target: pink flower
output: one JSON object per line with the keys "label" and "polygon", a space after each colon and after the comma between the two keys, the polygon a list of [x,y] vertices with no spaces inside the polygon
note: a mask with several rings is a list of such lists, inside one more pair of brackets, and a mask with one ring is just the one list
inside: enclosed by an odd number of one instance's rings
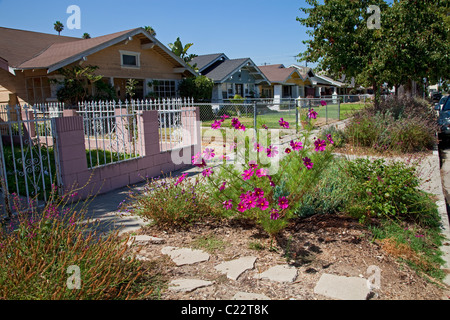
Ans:
{"label": "pink flower", "polygon": [[289,148],[286,148],[285,151],[286,154],[289,154],[293,151]]}
{"label": "pink flower", "polygon": [[313,110],[315,109],[311,109],[308,114],[308,117],[311,119],[317,119],[318,113]]}
{"label": "pink flower", "polygon": [[192,157],[192,164],[200,168],[206,167],[206,163],[204,159],[202,157],[200,153],[198,153],[198,154]]}
{"label": "pink flower", "polygon": [[219,121],[215,121],[211,126],[212,129],[216,130],[221,128],[221,122]]}
{"label": "pink flower", "polygon": [[182,182],[188,175],[187,173],[183,174],[181,175],[183,176],[180,176],[175,184],[175,186],[176,186]]}
{"label": "pink flower", "polygon": [[278,201],[278,204],[281,209],[287,209],[289,207],[289,203],[287,199],[285,198],[287,197],[280,197]]}
{"label": "pink flower", "polygon": [[229,201],[224,201],[223,204],[223,208],[227,210],[233,209],[231,208],[233,207],[232,200],[227,200]]}
{"label": "pink flower", "polygon": [[256,207],[257,203],[257,198],[252,194],[250,195],[249,195],[241,202],[244,202],[248,210],[249,209]]}
{"label": "pink flower", "polygon": [[222,183],[221,187],[219,187],[219,190],[222,191],[224,190],[226,185],[226,181]]}
{"label": "pink flower", "polygon": [[279,216],[279,213],[277,209],[271,209],[270,212],[270,219],[273,220],[278,220]]}
{"label": "pink flower", "polygon": [[238,124],[240,125],[234,128],[238,130],[245,131],[246,129],[246,127],[242,124]]}
{"label": "pink flower", "polygon": [[223,116],[222,114],[221,121],[221,122],[225,121],[227,119],[231,117],[225,114]]}
{"label": "pink flower", "polygon": [[265,211],[269,206],[269,201],[268,203],[267,199],[263,198],[258,198],[256,202],[256,207],[257,207],[263,211]]}
{"label": "pink flower", "polygon": [[243,201],[242,201],[238,204],[237,209],[240,212],[244,212],[248,209],[247,207]]}
{"label": "pink flower", "polygon": [[321,106],[326,106],[327,104],[327,102],[323,100],[320,101]]}
{"label": "pink flower", "polygon": [[253,169],[256,169],[258,166],[257,162],[254,160],[253,160],[249,162],[249,167]]}
{"label": "pink flower", "polygon": [[294,151],[297,151],[303,149],[303,147],[302,142],[297,142],[292,140],[290,143],[290,145]]}
{"label": "pink flower", "polygon": [[325,151],[326,145],[326,144],[325,140],[317,139],[314,143],[315,147],[315,151],[317,152],[321,151]]}
{"label": "pink flower", "polygon": [[330,133],[329,135],[328,133],[327,138],[327,139],[330,144],[334,144],[334,142]]}
{"label": "pink flower", "polygon": [[308,170],[311,170],[312,169],[314,164],[310,161],[312,160],[307,157],[303,158],[303,160],[304,164]]}
{"label": "pink flower", "polygon": [[233,118],[231,124],[234,128],[237,128],[240,124],[240,122],[237,118]]}
{"label": "pink flower", "polygon": [[214,149],[212,149],[206,148],[203,153],[204,157],[206,160],[210,160],[215,157]]}
{"label": "pink flower", "polygon": [[269,158],[273,158],[274,157],[278,154],[278,150],[276,149],[279,149],[275,146],[271,146],[273,145],[269,146],[270,147],[266,149],[267,155]]}
{"label": "pink flower", "polygon": [[253,176],[254,172],[254,170],[245,170],[243,174],[242,173],[243,180],[248,180]]}
{"label": "pink flower", "polygon": [[253,194],[255,197],[259,198],[264,196],[264,192],[263,190],[259,188],[255,188]]}
{"label": "pink flower", "polygon": [[264,177],[268,175],[268,169],[262,168],[257,170],[256,171],[256,176],[259,177]]}
{"label": "pink flower", "polygon": [[263,123],[262,128],[267,130],[268,128],[268,127],[265,123],[264,125]]}
{"label": "pink flower", "polygon": [[279,125],[284,128],[287,129],[289,129],[289,123],[282,118],[279,120]]}
{"label": "pink flower", "polygon": [[254,143],[254,150],[258,152],[261,152],[262,151],[262,147],[261,144],[257,143]]}
{"label": "pink flower", "polygon": [[209,177],[213,172],[214,171],[210,168],[208,168],[206,169],[202,172],[203,177],[204,176],[205,177]]}

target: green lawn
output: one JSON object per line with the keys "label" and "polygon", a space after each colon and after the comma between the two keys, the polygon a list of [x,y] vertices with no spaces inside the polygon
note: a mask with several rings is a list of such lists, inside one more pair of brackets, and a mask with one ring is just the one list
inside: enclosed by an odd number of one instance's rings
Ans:
{"label": "green lawn", "polygon": [[[339,120],[343,120],[350,117],[354,112],[363,109],[366,105],[363,103],[346,103],[340,105],[340,115],[339,112],[339,106],[336,104],[331,104],[314,108],[315,111],[318,112],[318,118],[328,119],[328,121]],[[261,114],[257,114],[257,127],[260,128],[264,124],[269,128],[279,128],[279,121],[281,117],[290,124],[290,128],[295,129],[296,119],[295,109],[290,111],[272,111]],[[247,128],[254,128],[254,121],[253,114],[249,114],[249,116],[243,116],[239,117],[239,121]],[[211,127],[215,120],[203,121],[202,127]],[[231,127],[231,118],[223,122],[222,127]],[[217,120],[221,119],[219,116]]]}

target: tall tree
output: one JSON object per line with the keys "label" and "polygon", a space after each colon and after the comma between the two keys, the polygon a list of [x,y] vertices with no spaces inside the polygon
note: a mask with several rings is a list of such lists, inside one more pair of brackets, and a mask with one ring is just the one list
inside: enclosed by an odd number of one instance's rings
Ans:
{"label": "tall tree", "polygon": [[56,21],[54,24],[54,30],[58,32],[58,35],[60,35],[60,33],[64,30],[64,26],[60,21]]}
{"label": "tall tree", "polygon": [[296,18],[300,23],[308,28],[307,32],[312,38],[303,42],[307,45],[307,50],[299,55],[299,61],[318,63],[321,69],[340,78],[345,75],[348,80],[353,77],[358,81],[372,86],[376,95],[376,104],[378,101],[378,93],[382,83],[382,79],[379,70],[381,64],[380,57],[380,52],[382,29],[369,29],[367,22],[373,13],[366,11],[370,5],[378,6],[382,13],[389,6],[382,0],[363,0],[359,1],[337,0],[329,0],[322,4],[315,0],[305,0],[310,7],[300,9],[308,16]]}

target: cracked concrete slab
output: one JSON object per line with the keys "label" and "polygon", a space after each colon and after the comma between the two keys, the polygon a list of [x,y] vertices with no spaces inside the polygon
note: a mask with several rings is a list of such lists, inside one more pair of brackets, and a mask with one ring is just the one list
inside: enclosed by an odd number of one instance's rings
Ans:
{"label": "cracked concrete slab", "polygon": [[243,257],[238,259],[225,262],[220,264],[215,267],[215,269],[223,273],[226,273],[228,278],[233,280],[237,280],[241,274],[245,272],[246,270],[253,269],[256,259],[256,257],[249,256],[247,257]]}
{"label": "cracked concrete slab", "polygon": [[290,282],[294,282],[296,278],[298,273],[296,268],[288,265],[279,265],[274,267],[273,267],[262,273],[258,274],[253,277],[256,279],[267,279],[273,281],[289,283]]}
{"label": "cracked concrete slab", "polygon": [[209,261],[210,255],[201,250],[195,250],[187,248],[182,248],[172,247],[168,246],[170,247],[165,247],[161,249],[162,254],[169,255],[174,262],[175,262],[177,266],[188,265],[206,261]]}
{"label": "cracked concrete slab", "polygon": [[350,277],[340,276],[329,274],[324,273],[319,280],[314,289],[314,293],[322,295],[333,299],[344,300],[366,300],[370,291],[367,280],[363,278],[355,277]]}

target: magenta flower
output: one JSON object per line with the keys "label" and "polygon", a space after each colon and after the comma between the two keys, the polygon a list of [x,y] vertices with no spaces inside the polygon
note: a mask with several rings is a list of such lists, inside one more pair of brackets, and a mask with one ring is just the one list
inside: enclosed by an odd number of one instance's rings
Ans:
{"label": "magenta flower", "polygon": [[327,139],[330,144],[334,144],[334,142],[332,138],[332,135],[331,134],[327,134]]}
{"label": "magenta flower", "polygon": [[219,121],[215,121],[211,126],[212,129],[216,130],[221,128],[221,122]]}
{"label": "magenta flower", "polygon": [[242,175],[244,181],[247,180],[248,180],[253,176],[254,172],[254,170],[245,170],[243,174]]}
{"label": "magenta flower", "polygon": [[181,175],[183,176],[180,176],[175,184],[175,186],[179,185],[184,179],[185,181],[185,178],[189,175],[186,173],[184,174]]}
{"label": "magenta flower", "polygon": [[253,160],[249,162],[249,167],[253,169],[256,169],[258,166],[257,162]]}
{"label": "magenta flower", "polygon": [[257,203],[257,199],[253,194],[249,194],[244,200],[241,201],[246,205],[247,209],[250,209],[256,207]]}
{"label": "magenta flower", "polygon": [[297,151],[303,149],[303,145],[302,142],[297,142],[292,140],[290,143],[290,145],[292,149],[292,150]]}
{"label": "magenta flower", "polygon": [[238,211],[243,213],[244,212],[248,209],[247,207],[243,201],[242,201],[238,204],[237,209]]}
{"label": "magenta flower", "polygon": [[229,201],[224,201],[223,204],[223,208],[227,210],[233,209],[231,208],[233,207],[232,200],[227,200]]}
{"label": "magenta flower", "polygon": [[286,154],[289,154],[293,151],[289,148],[286,148],[285,151]]}
{"label": "magenta flower", "polygon": [[269,206],[269,201],[268,203],[267,199],[263,198],[258,198],[256,201],[256,207],[257,207],[263,211],[267,210]]}
{"label": "magenta flower", "polygon": [[256,171],[256,176],[260,178],[263,177],[267,176],[269,171],[267,170],[269,169],[262,168],[257,170]]}
{"label": "magenta flower", "polygon": [[264,125],[263,123],[262,128],[267,130],[268,128],[268,127],[265,123]]}
{"label": "magenta flower", "polygon": [[320,101],[321,106],[326,106],[327,104],[327,102],[323,100]]}
{"label": "magenta flower", "polygon": [[225,114],[223,116],[222,114],[221,121],[222,122],[223,122],[227,119],[231,117]]}
{"label": "magenta flower", "polygon": [[202,173],[202,175],[205,177],[209,177],[212,173],[213,175],[213,170],[210,168],[205,169]]}
{"label": "magenta flower", "polygon": [[226,181],[222,183],[221,187],[219,187],[219,190],[222,191],[225,189],[226,185]]}
{"label": "magenta flower", "polygon": [[259,188],[255,188],[253,194],[255,197],[259,198],[264,196],[264,192],[263,190]]}
{"label": "magenta flower", "polygon": [[279,218],[279,213],[277,209],[271,209],[270,212],[270,219],[273,220],[278,220]]}
{"label": "magenta flower", "polygon": [[274,157],[278,154],[278,150],[276,149],[279,149],[275,146],[271,146],[273,145],[269,146],[270,147],[266,149],[267,155],[269,158],[273,158]]}
{"label": "magenta flower", "polygon": [[287,197],[280,197],[278,201],[278,204],[281,209],[287,209],[289,207],[289,203],[287,199],[285,198]]}
{"label": "magenta flower", "polygon": [[240,124],[240,123],[239,119],[235,118],[233,118],[231,122],[231,125],[235,128],[239,126]]}
{"label": "magenta flower", "polygon": [[314,109],[311,109],[308,114],[308,117],[311,119],[317,119],[318,114],[315,110],[314,112]]}
{"label": "magenta flower", "polygon": [[234,128],[238,130],[245,131],[246,129],[246,127],[242,124],[238,124],[240,125]]}
{"label": "magenta flower", "polygon": [[289,123],[282,118],[279,120],[279,125],[284,128],[287,129],[289,129]]}
{"label": "magenta flower", "polygon": [[311,170],[312,169],[314,164],[312,163],[311,159],[310,159],[307,157],[303,158],[303,160],[304,164],[308,170]]}
{"label": "magenta flower", "polygon": [[197,167],[201,168],[206,167],[206,163],[204,159],[202,158],[201,153],[198,153],[198,154],[192,157],[192,164]]}
{"label": "magenta flower", "polygon": [[206,160],[210,160],[215,157],[214,149],[212,149],[206,148],[203,153],[204,157]]}
{"label": "magenta flower", "polygon": [[314,143],[315,147],[315,151],[317,152],[321,151],[325,151],[326,145],[326,144],[325,140],[317,139]]}
{"label": "magenta flower", "polygon": [[257,143],[254,143],[254,150],[258,152],[261,152],[262,151],[262,147],[261,144]]}

